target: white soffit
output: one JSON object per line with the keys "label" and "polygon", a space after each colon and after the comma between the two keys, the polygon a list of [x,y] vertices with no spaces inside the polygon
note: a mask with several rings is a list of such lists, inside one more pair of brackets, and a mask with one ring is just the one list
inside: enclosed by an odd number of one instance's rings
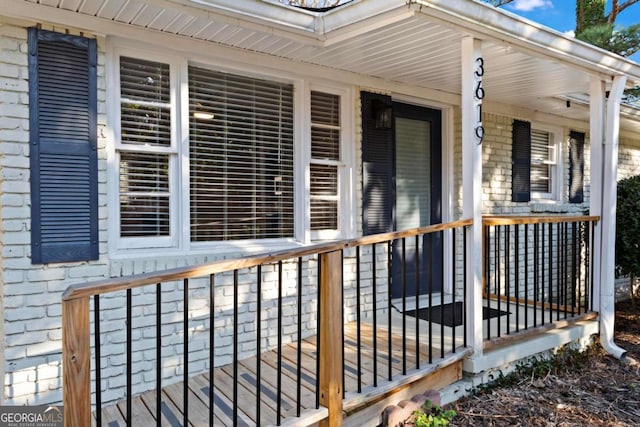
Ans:
{"label": "white soffit", "polygon": [[[461,93],[460,46],[462,37],[470,35],[483,39],[482,49],[486,71],[484,82],[487,101],[558,114],[568,118],[588,119],[589,114],[558,107],[558,98],[573,93],[588,93],[591,75],[599,75],[604,79],[618,69],[631,70],[632,80],[640,81],[640,65],[600,51],[549,29],[478,2],[457,0],[360,0],[323,14],[300,10],[270,1],[246,0],[3,0],[10,12],[12,4],[36,4],[75,14],[205,41],[344,71],[356,73],[456,94]],[[589,61],[590,57],[599,58],[599,62]],[[92,23],[87,23],[87,30],[92,30]]]}

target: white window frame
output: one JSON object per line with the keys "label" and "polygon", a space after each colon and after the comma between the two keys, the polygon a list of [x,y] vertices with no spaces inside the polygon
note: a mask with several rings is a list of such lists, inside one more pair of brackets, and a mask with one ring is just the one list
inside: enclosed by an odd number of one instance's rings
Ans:
{"label": "white window frame", "polygon": [[[311,83],[306,91],[306,100],[305,110],[307,117],[305,130],[308,140],[305,146],[307,155],[305,160],[306,172],[305,182],[307,198],[305,202],[305,229],[308,233],[310,241],[327,240],[333,240],[351,237],[353,233],[352,206],[354,206],[352,198],[354,160],[353,143],[350,132],[352,128],[352,93],[348,88],[316,83]],[[340,97],[340,158],[338,162],[333,161],[311,160],[311,91],[336,95]],[[312,164],[320,164],[337,165],[338,182],[337,197],[337,230],[310,230],[311,217],[310,206],[311,201],[310,190],[310,166]]]}
{"label": "white window frame", "polygon": [[[561,202],[563,184],[564,180],[564,159],[563,140],[564,130],[559,127],[551,125],[536,123],[531,123],[531,130],[546,132],[548,133],[550,142],[549,147],[549,159],[553,153],[554,159],[550,164],[550,177],[551,183],[550,188],[551,192],[545,192],[531,191],[531,200],[538,202]],[[531,162],[533,162],[533,156],[531,156]]]}
{"label": "white window frame", "polygon": [[[111,88],[110,107],[108,107],[108,121],[112,133],[111,138],[113,150],[109,150],[108,161],[108,172],[110,177],[108,186],[110,206],[109,217],[114,219],[111,223],[116,225],[109,227],[110,240],[117,242],[117,250],[179,247],[179,241],[178,227],[180,222],[178,204],[180,195],[178,182],[179,178],[179,155],[178,142],[181,137],[177,124],[180,113],[180,105],[175,88],[181,84],[181,67],[179,58],[160,53],[122,47],[117,47],[112,51],[107,72],[107,87]],[[171,141],[170,147],[161,147],[146,145],[123,144],[121,140],[121,108],[120,75],[119,63],[122,56],[168,64],[170,71]],[[168,154],[169,161],[169,235],[154,237],[120,237],[120,190],[119,185],[120,153],[125,151],[160,154]]]}
{"label": "white window frame", "polygon": [[[147,256],[153,253],[183,255],[215,251],[221,253],[253,252],[285,248],[318,240],[329,240],[353,237],[356,227],[356,195],[354,170],[355,148],[353,144],[355,133],[353,126],[355,88],[327,81],[313,81],[286,71],[265,68],[256,73],[256,64],[241,64],[229,61],[224,62],[198,56],[193,52],[182,53],[164,50],[141,43],[115,38],[108,41],[105,69],[106,83],[107,126],[105,130],[107,142],[107,202],[109,250],[112,257]],[[294,84],[294,225],[292,238],[192,242],[190,237],[189,138],[189,112],[188,69],[190,65],[257,78]],[[171,147],[122,145],[120,123],[120,80],[119,59],[122,55],[145,60],[169,64],[171,84]],[[152,237],[120,237],[120,215],[119,158],[122,151],[165,153],[169,155],[169,184],[170,236]],[[310,90],[339,95],[341,100],[341,165],[339,169],[338,230],[310,230],[309,169],[311,124],[310,119]]]}

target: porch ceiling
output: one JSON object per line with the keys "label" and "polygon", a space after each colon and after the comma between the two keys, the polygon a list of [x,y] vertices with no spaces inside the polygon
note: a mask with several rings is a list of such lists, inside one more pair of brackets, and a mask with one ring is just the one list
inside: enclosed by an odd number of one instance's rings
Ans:
{"label": "porch ceiling", "polygon": [[[91,20],[111,21],[266,54],[343,71],[356,73],[459,95],[461,91],[461,39],[471,34],[483,40],[482,54],[485,60],[484,86],[486,93],[486,102],[518,107],[581,120],[589,120],[589,107],[577,101],[567,108],[565,97],[588,93],[590,77],[602,73],[597,70],[543,56],[539,49],[522,49],[523,42],[515,44],[485,23],[479,31],[477,22],[465,27],[446,19],[429,8],[416,10],[402,1],[363,1],[320,15],[262,1],[198,0],[6,0],[17,3],[46,6],[56,9],[60,16],[70,13],[87,17],[87,29],[92,28]],[[503,15],[536,32],[536,25],[499,11]],[[623,120],[623,126],[640,132],[640,120]],[[363,15],[363,5],[377,7],[375,16]],[[572,44],[557,33],[557,40],[553,43]],[[487,9],[472,2],[470,7]],[[497,12],[485,10],[488,16]],[[602,58],[603,63],[612,58]]]}

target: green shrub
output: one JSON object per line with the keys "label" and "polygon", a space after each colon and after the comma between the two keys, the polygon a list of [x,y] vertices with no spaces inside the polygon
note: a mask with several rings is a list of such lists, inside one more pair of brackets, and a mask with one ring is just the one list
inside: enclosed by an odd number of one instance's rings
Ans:
{"label": "green shrub", "polygon": [[439,405],[433,405],[431,401],[427,400],[422,406],[421,410],[415,411],[414,416],[414,423],[415,427],[432,427],[447,426],[457,414],[454,410],[443,410]]}
{"label": "green shrub", "polygon": [[616,274],[619,276],[629,276],[632,290],[635,278],[640,277],[640,175],[620,180],[617,185],[617,204],[616,227],[616,243],[615,247],[616,255]]}

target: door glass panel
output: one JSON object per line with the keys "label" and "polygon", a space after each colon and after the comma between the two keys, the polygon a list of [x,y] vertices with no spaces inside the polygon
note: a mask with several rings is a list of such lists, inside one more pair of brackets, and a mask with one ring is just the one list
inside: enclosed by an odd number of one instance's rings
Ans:
{"label": "door glass panel", "polygon": [[430,122],[398,117],[395,122],[396,138],[396,230],[402,230],[430,225],[430,151],[429,144],[431,133]]}

